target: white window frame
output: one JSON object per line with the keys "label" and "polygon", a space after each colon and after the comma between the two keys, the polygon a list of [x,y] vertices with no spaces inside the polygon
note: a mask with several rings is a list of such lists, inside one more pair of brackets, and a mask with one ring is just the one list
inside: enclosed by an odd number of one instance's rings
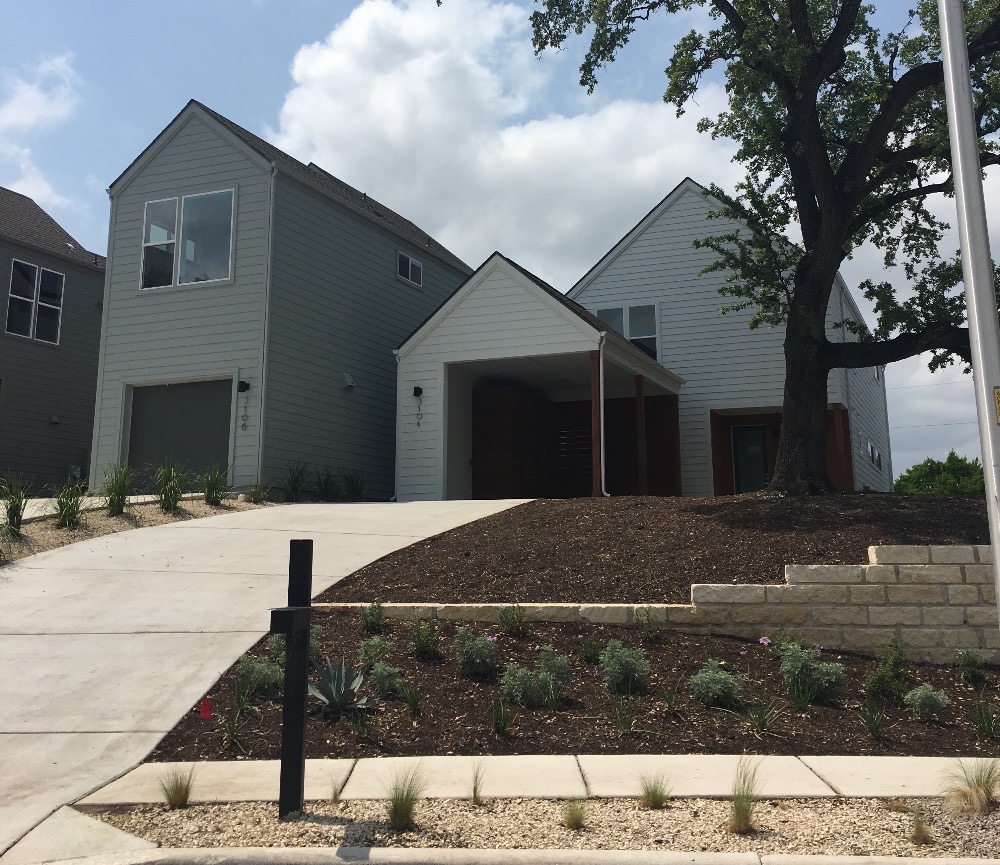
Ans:
{"label": "white window frame", "polygon": [[[10,277],[8,281],[8,303],[5,313],[5,334],[46,345],[56,346],[60,344],[63,306],[65,301],[66,277],[64,273],[22,259],[12,258],[11,264]],[[34,268],[36,272],[31,299],[12,296],[19,302],[31,304],[30,324],[28,336],[8,330],[9,314],[9,305],[12,298],[11,293],[14,267],[18,263]],[[37,313],[39,305],[49,309],[55,309],[59,312],[56,341],[37,338]],[[62,292],[60,302],[60,306],[56,307],[51,304],[41,302],[40,294],[40,285],[43,272],[53,273],[62,279]]]}
{"label": "white window frame", "polygon": [[[422,261],[412,256],[408,253],[400,249],[401,250],[397,250],[396,273],[397,278],[411,285],[422,288],[423,286],[423,277],[424,269]],[[408,274],[412,274],[414,262],[419,267],[421,278],[419,282],[404,276],[399,273],[400,258],[405,257],[408,261]]]}
{"label": "white window frame", "polygon": [[[234,273],[233,255],[236,230],[235,216],[237,195],[236,188],[232,187],[146,201],[144,205],[142,231],[142,256],[139,273],[139,289],[144,292],[168,289],[184,288],[232,282]],[[180,256],[182,252],[184,221],[184,202],[188,199],[227,192],[231,194],[230,229],[230,238],[228,254],[229,267],[227,276],[212,280],[180,282]],[[175,230],[173,244],[173,264],[170,285],[143,287],[142,282],[144,267],[145,250],[149,246],[161,246],[166,244],[160,243],[147,243],[145,239],[146,217],[146,208],[151,205],[165,201],[173,201],[177,203]]]}

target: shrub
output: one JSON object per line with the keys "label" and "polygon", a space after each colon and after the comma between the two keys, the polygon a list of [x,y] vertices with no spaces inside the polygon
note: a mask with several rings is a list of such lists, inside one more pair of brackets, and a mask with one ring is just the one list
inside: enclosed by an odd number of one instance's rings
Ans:
{"label": "shrub", "polygon": [[500,608],[498,616],[498,626],[500,631],[505,634],[517,638],[525,637],[526,629],[524,622],[524,614],[522,608],[517,604]]}
{"label": "shrub", "polygon": [[[273,659],[278,665],[283,667],[285,662],[286,640],[286,634],[272,634],[267,641],[267,648]],[[316,663],[321,659],[322,652],[321,643],[323,631],[321,626],[313,623],[310,627],[309,638],[309,658]]]}
{"label": "shrub", "polygon": [[390,825],[396,831],[407,830],[412,824],[416,806],[423,797],[426,787],[420,763],[416,763],[405,769],[396,772],[391,779],[387,792],[387,818]]}
{"label": "shrub", "polygon": [[246,689],[247,694],[267,698],[273,698],[280,692],[283,682],[284,675],[282,667],[271,658],[259,658],[246,654],[237,661],[235,668],[238,686]]}
{"label": "shrub", "polygon": [[383,699],[391,699],[399,694],[403,686],[401,670],[383,661],[377,661],[372,666],[368,675],[368,679],[376,695]]}
{"label": "shrub", "polygon": [[427,662],[437,661],[443,659],[443,653],[440,643],[440,636],[437,629],[432,623],[419,620],[413,620],[409,627],[409,635],[412,652],[417,659]]}
{"label": "shrub", "polygon": [[780,669],[795,708],[803,709],[812,703],[826,700],[844,679],[844,669],[841,664],[820,662],[818,650],[811,648],[804,648],[793,641],[782,644],[777,650],[781,660]]}
{"label": "shrub", "polygon": [[360,470],[346,470],[340,469],[337,475],[341,493],[346,501],[353,502],[360,502],[363,500],[366,487],[366,476]]}
{"label": "shrub", "polygon": [[383,619],[383,608],[381,600],[376,598],[371,605],[360,607],[360,619],[363,632],[367,634],[376,634],[381,632]]}
{"label": "shrub", "polygon": [[508,664],[501,682],[504,698],[509,702],[528,708],[538,708],[544,706],[551,709],[557,709],[562,705],[564,698],[564,691],[571,678],[571,672],[569,659],[555,651],[551,644],[541,648],[535,671],[520,667],[517,663]]}
{"label": "shrub", "polygon": [[106,499],[107,512],[109,516],[121,516],[129,506],[128,499],[132,492],[134,484],[134,475],[129,465],[113,465],[105,469],[105,477],[98,493]]}
{"label": "shrub", "polygon": [[308,473],[308,466],[300,460],[285,462],[285,475],[282,489],[285,501],[291,503],[300,501],[305,491],[305,484]]}
{"label": "shrub", "polygon": [[184,488],[189,482],[189,474],[179,466],[171,463],[167,463],[154,468],[153,475],[154,492],[161,511],[165,513],[171,513],[176,510],[184,492]]}
{"label": "shrub", "polygon": [[316,489],[319,500],[323,502],[332,502],[337,500],[341,496],[336,474],[329,466],[325,466],[320,470],[316,470]]}
{"label": "shrub", "polygon": [[226,493],[228,484],[228,469],[224,469],[214,464],[202,472],[199,477],[199,483],[202,489],[204,502],[210,506],[216,507],[220,505]]}
{"label": "shrub", "polygon": [[904,698],[904,704],[918,719],[927,721],[939,717],[949,701],[947,697],[943,692],[936,690],[930,685],[925,683],[909,691]]}
{"label": "shrub", "polygon": [[257,482],[248,486],[246,494],[246,500],[251,503],[256,504],[261,504],[265,502],[272,489],[262,479]]}
{"label": "shrub", "polygon": [[194,780],[195,767],[193,763],[186,773],[176,766],[171,768],[163,778],[159,779],[159,786],[168,808],[172,810],[186,808],[189,802]]}
{"label": "shrub", "polygon": [[907,676],[909,669],[909,659],[898,645],[892,644],[882,650],[874,663],[870,666],[863,683],[864,690],[869,699],[896,705],[900,703],[907,690]]}
{"label": "shrub", "polygon": [[544,705],[545,699],[538,674],[515,663],[511,663],[507,666],[501,681],[501,687],[504,699],[508,702],[527,708],[538,708]]}
{"label": "shrub", "polygon": [[962,679],[965,683],[977,688],[981,688],[985,685],[987,680],[984,668],[985,659],[979,653],[972,651],[965,651],[960,653],[959,662],[959,668]]}
{"label": "shrub", "polygon": [[595,637],[588,635],[585,639],[581,649],[581,660],[586,664],[592,666],[598,666],[600,659],[600,646],[598,641]]}
{"label": "shrub", "polygon": [[493,677],[496,672],[496,663],[493,643],[486,637],[473,635],[466,627],[460,627],[457,632],[455,640],[455,649],[458,671],[460,675],[467,678],[483,680]]}
{"label": "shrub", "polygon": [[651,643],[656,642],[659,638],[658,623],[651,608],[647,606],[642,608],[633,608],[633,616],[640,633],[640,639],[646,643]]}
{"label": "shrub", "polygon": [[731,673],[722,668],[719,662],[709,658],[703,665],[688,681],[693,695],[698,702],[707,707],[727,708],[737,704],[743,683],[742,677]]}
{"label": "shrub", "polygon": [[361,642],[358,649],[358,658],[361,665],[366,667],[371,666],[378,662],[387,660],[391,655],[395,648],[393,643],[377,635]]}
{"label": "shrub", "polygon": [[3,502],[7,532],[15,536],[20,534],[24,514],[30,495],[30,482],[22,476],[12,475],[0,482],[0,498]]}
{"label": "shrub", "polygon": [[600,656],[600,662],[607,690],[613,694],[648,693],[649,685],[650,667],[644,651],[625,648],[618,640],[610,640]]}
{"label": "shrub", "polygon": [[84,507],[84,488],[79,482],[68,481],[55,490],[55,499],[54,506],[57,519],[57,527],[73,529],[79,526]]}
{"label": "shrub", "polygon": [[569,658],[560,654],[550,645],[545,645],[539,650],[538,667],[539,673],[549,675],[562,689],[567,686],[571,679],[571,664]]}

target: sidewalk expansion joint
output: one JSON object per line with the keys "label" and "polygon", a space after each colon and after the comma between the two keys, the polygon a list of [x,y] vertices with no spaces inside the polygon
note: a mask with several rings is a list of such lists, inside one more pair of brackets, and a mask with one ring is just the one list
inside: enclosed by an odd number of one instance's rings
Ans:
{"label": "sidewalk expansion joint", "polygon": [[802,760],[801,756],[795,756],[796,760],[813,775],[839,797],[845,795],[833,784],[829,780],[825,778],[815,769]]}

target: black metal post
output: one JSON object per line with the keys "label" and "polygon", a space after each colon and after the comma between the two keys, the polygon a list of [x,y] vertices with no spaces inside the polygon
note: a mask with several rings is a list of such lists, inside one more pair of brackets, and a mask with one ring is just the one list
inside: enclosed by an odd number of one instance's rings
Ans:
{"label": "black metal post", "polygon": [[306,699],[308,691],[309,643],[313,546],[313,540],[290,540],[288,607],[271,610],[271,633],[286,633],[285,671],[283,700],[280,781],[278,807],[280,820],[295,815],[303,810],[304,800]]}

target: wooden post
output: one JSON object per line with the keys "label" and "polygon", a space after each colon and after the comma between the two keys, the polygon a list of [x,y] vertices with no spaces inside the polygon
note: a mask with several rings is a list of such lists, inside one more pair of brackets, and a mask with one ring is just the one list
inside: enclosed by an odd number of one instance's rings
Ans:
{"label": "wooden post", "polygon": [[602,462],[601,391],[600,383],[601,369],[601,354],[599,350],[589,351],[591,374],[591,409],[592,475],[592,497],[599,497],[603,496],[602,479]]}
{"label": "wooden post", "polygon": [[644,377],[640,375],[634,375],[635,389],[636,444],[637,451],[638,494],[645,496],[648,492],[647,463],[646,430],[646,422],[644,398]]}
{"label": "wooden post", "polygon": [[303,810],[304,801],[306,702],[308,690],[309,645],[313,546],[313,540],[290,540],[288,607],[271,610],[271,632],[286,634],[280,773],[278,807],[280,820],[298,814]]}

